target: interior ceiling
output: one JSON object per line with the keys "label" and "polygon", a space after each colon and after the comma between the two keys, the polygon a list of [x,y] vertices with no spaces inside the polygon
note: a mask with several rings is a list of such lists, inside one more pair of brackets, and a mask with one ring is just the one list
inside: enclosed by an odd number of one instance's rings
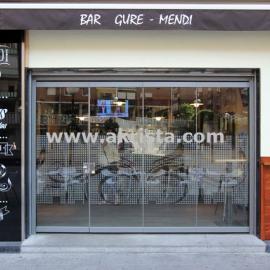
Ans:
{"label": "interior ceiling", "polygon": [[214,3],[221,4],[229,4],[227,3],[233,4],[231,3],[235,4],[242,3],[240,4],[250,3],[248,4],[257,3],[255,4],[262,3],[270,3],[270,0],[196,0],[144,0],[0,0],[0,3],[6,2],[7,3],[13,2],[30,3],[28,2],[35,3],[55,3],[60,2],[65,3],[69,2],[70,3],[94,3],[98,4],[111,3],[119,3],[130,4],[143,3],[147,4],[151,3],[162,4],[182,4],[180,3],[189,4],[204,4],[209,3],[216,4]]}

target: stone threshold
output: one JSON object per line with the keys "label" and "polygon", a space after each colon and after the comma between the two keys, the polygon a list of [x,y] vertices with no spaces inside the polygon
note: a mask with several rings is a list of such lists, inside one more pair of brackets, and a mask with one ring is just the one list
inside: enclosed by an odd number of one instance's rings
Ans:
{"label": "stone threshold", "polygon": [[266,243],[254,236],[249,234],[46,234],[40,234],[31,236],[22,243],[21,250],[22,253],[204,253],[262,253],[266,252]]}

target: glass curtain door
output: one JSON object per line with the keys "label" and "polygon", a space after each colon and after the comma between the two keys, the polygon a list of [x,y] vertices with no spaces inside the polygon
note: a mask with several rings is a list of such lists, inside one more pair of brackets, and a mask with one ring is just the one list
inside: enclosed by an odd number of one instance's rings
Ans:
{"label": "glass curtain door", "polygon": [[82,139],[81,134],[87,134],[89,129],[88,121],[84,121],[84,117],[89,114],[88,107],[89,88],[85,87],[52,87],[37,87],[36,94],[36,194],[37,216],[37,226],[50,227],[54,230],[61,227],[79,228],[85,228],[88,230],[89,223],[88,184],[88,174],[86,173],[85,166],[89,160],[87,144]]}
{"label": "glass curtain door", "polygon": [[142,84],[130,83],[79,83],[63,84],[43,83],[36,88],[36,187],[37,226],[41,228],[51,228],[51,231],[62,231],[125,232],[169,232],[209,227],[209,231],[219,227],[236,228],[247,228],[249,224],[249,89],[248,83],[198,83],[169,83],[147,83]]}
{"label": "glass curtain door", "polygon": [[[142,88],[134,87],[76,87],[54,87],[54,83],[48,83],[51,87],[46,86],[36,88],[36,188],[37,224],[38,228],[54,231],[87,231],[92,227],[108,228],[112,227],[143,228],[143,206],[142,202],[143,192],[143,150],[140,145],[136,145],[132,142],[139,142],[139,136],[143,136],[143,103]],[[69,84],[55,83],[63,86]]]}
{"label": "glass curtain door", "polygon": [[161,87],[144,87],[144,127],[146,137],[144,151],[145,159],[144,206],[144,227],[149,230],[153,227],[233,227],[248,227],[249,209],[249,175],[248,171],[249,157],[249,87],[225,86],[220,82],[220,87],[173,87],[169,88]]}
{"label": "glass curtain door", "polygon": [[143,132],[143,103],[142,88],[134,87],[96,87],[91,89],[90,114],[90,133],[94,140],[89,144],[90,154],[90,161],[89,165],[91,177],[89,182],[90,200],[90,230],[96,228],[101,228],[100,230],[109,231],[118,227],[123,228],[118,231],[130,231],[134,227],[140,230],[143,225],[143,174],[144,168],[143,149],[141,148],[139,134]]}

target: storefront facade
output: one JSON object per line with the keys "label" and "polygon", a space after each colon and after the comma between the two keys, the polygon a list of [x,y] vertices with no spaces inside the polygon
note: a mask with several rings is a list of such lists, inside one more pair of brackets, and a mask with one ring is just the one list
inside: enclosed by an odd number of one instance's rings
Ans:
{"label": "storefront facade", "polygon": [[[268,16],[269,10],[257,8],[248,11],[242,4],[242,11],[223,10],[216,4],[204,11],[199,8],[177,5],[168,8],[159,4],[143,9],[135,5],[126,7],[120,12],[120,4],[114,4],[114,10],[96,6],[91,17],[85,5],[77,11],[78,7],[58,14],[63,20],[48,20],[48,13],[55,19],[56,9],[36,10],[40,21],[24,21],[24,36],[20,46],[21,72],[22,144],[20,148],[22,155],[22,223],[20,227],[22,239],[34,233],[51,232],[85,233],[89,232],[150,233],[244,233],[261,234],[261,196],[260,157],[268,157],[270,147],[268,118],[270,41],[267,22],[258,19],[247,25],[249,12],[258,12],[257,16]],[[151,22],[143,25],[142,17],[151,20],[152,16],[168,20],[165,26]],[[122,17],[116,20],[118,14],[136,14],[136,25],[131,25]],[[13,29],[24,20],[30,10],[25,10],[11,25]],[[10,189],[5,194],[6,202],[1,209],[9,210]],[[2,225],[12,214],[11,210],[1,221]],[[12,145],[14,139],[8,134],[7,143]],[[238,21],[228,20],[236,14],[240,16]],[[9,10],[9,22],[16,10]],[[205,16],[212,22],[220,17],[216,24],[209,24]],[[74,17],[82,23],[76,27]],[[105,28],[99,29],[99,22]],[[171,18],[170,14],[180,16]]]}
{"label": "storefront facade", "polygon": [[[136,75],[136,71],[132,70],[133,76],[113,76],[108,82],[106,71],[103,77],[89,79],[90,74],[82,78],[60,77],[47,81],[50,77],[34,77],[32,91],[35,95],[36,124],[31,141],[36,137],[36,142],[32,145],[37,161],[33,174],[39,176],[33,190],[37,190],[35,207],[37,231],[49,231],[144,232],[218,231],[249,232],[249,200],[248,167],[249,153],[255,153],[249,139],[249,117],[255,113],[249,111],[250,98],[254,93],[252,75],[237,77],[238,81],[226,76],[211,76],[208,80],[176,73],[174,77],[163,76],[154,77]],[[220,117],[226,106],[230,106],[230,113],[235,114],[243,114],[239,123]],[[242,178],[238,193],[234,187],[225,186],[224,182]],[[209,182],[199,183],[196,178],[207,178]],[[204,103],[208,100],[206,105],[215,109],[201,109]],[[51,183],[50,187],[43,179],[48,177]],[[233,204],[237,204],[239,208],[233,212]],[[235,158],[242,165],[232,164]],[[224,200],[230,200],[230,205],[224,205]],[[70,181],[70,173],[73,177],[72,184],[66,183]],[[236,99],[239,104],[229,104]],[[227,183],[234,186],[236,181]],[[235,146],[237,153],[232,153]],[[225,97],[231,101],[224,102]],[[241,106],[240,112],[236,106]]]}

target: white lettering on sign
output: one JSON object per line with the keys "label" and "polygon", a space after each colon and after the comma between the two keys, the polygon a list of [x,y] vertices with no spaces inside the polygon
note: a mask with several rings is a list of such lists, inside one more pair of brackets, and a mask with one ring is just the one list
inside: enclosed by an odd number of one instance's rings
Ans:
{"label": "white lettering on sign", "polygon": [[5,117],[8,111],[8,109],[1,109],[0,107],[0,120],[6,119],[5,118]]}
{"label": "white lettering on sign", "polygon": [[[8,109],[1,109],[0,107],[0,120],[4,120],[8,111]],[[7,125],[7,124],[0,122],[0,129],[6,129]]]}
{"label": "white lettering on sign", "polygon": [[[156,15],[151,16],[147,16],[143,13],[138,14],[136,13],[119,13],[111,17],[109,16],[105,18],[104,25],[107,25],[111,20],[111,24],[120,28],[127,26],[138,26],[149,23],[154,24],[172,26],[192,26],[193,15],[189,15],[182,13],[174,14],[176,13],[163,14],[163,13]],[[95,13],[90,13],[88,14],[80,14],[80,26],[102,26],[102,15]]]}
{"label": "white lettering on sign", "polygon": [[90,24],[91,25],[101,25],[100,18],[101,20],[101,15],[97,14],[81,14],[80,17],[80,25],[83,26],[81,25],[86,25],[86,26]]}
{"label": "white lettering on sign", "polygon": [[0,208],[0,221],[3,221],[4,220],[4,216],[10,213],[10,212],[7,208],[7,206],[6,206],[2,208]]}
{"label": "white lettering on sign", "polygon": [[0,155],[9,156],[13,156],[13,150],[16,150],[16,146],[14,142],[14,144],[10,144],[7,142],[0,142]]}
{"label": "white lettering on sign", "polygon": [[0,129],[6,129],[7,125],[8,124],[0,123]]}
{"label": "white lettering on sign", "polygon": [[192,21],[193,15],[177,14],[170,14],[166,15],[160,14],[159,19],[159,24],[170,25],[192,25]]}
{"label": "white lettering on sign", "polygon": [[120,14],[115,17],[115,24],[119,26],[120,28],[123,25],[142,25],[144,22],[144,14],[134,14],[130,13],[128,14]]}
{"label": "white lettering on sign", "polygon": [[6,46],[2,45],[2,47],[0,44],[0,65],[9,65],[9,48]]}

